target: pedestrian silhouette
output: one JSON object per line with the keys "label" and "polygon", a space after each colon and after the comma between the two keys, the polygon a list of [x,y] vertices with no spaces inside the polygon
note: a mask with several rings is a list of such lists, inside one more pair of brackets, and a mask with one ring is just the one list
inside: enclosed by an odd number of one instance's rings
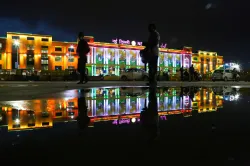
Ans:
{"label": "pedestrian silhouette", "polygon": [[80,94],[78,98],[78,113],[77,122],[79,129],[84,130],[87,126],[88,128],[88,126],[90,122],[90,118],[88,116],[88,111],[86,103],[85,92],[85,91],[86,90],[82,89]]}
{"label": "pedestrian silhouette", "polygon": [[189,81],[193,81],[194,77],[194,68],[192,64],[189,69]]}
{"label": "pedestrian silhouette", "polygon": [[158,138],[159,134],[159,123],[158,108],[156,92],[156,86],[153,86],[149,88],[149,98],[148,96],[149,101],[148,106],[144,108],[140,115],[141,119],[141,122],[142,126],[146,131],[148,140],[150,143]]}
{"label": "pedestrian silhouette", "polygon": [[89,45],[88,44],[84,39],[84,33],[82,32],[80,32],[78,36],[78,40],[77,53],[79,57],[78,60],[78,65],[77,69],[80,74],[80,81],[77,83],[80,84],[87,83],[88,82],[88,78],[86,72],[87,55],[90,51]]}
{"label": "pedestrian silhouette", "polygon": [[183,65],[180,69],[181,81],[184,81],[184,70]]}
{"label": "pedestrian silhouette", "polygon": [[158,62],[159,50],[160,34],[157,32],[155,24],[149,24],[148,29],[150,34],[148,40],[145,44],[147,49],[147,54],[149,73],[149,81],[148,85],[157,84],[157,66]]}

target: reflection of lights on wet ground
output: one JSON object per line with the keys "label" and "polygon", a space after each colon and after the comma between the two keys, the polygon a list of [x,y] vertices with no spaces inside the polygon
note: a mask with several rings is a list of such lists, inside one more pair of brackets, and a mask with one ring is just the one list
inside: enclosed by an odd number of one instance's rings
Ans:
{"label": "reflection of lights on wet ground", "polygon": [[235,100],[238,100],[240,96],[241,95],[237,94],[235,96]]}
{"label": "reflection of lights on wet ground", "polygon": [[229,101],[238,101],[240,98],[240,94],[237,93],[236,95],[230,95],[229,97],[227,96],[224,97],[224,100]]}

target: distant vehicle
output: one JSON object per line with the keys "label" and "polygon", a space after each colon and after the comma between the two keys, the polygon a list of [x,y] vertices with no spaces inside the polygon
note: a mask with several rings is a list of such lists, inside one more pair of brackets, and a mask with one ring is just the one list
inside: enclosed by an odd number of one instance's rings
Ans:
{"label": "distant vehicle", "polygon": [[215,95],[219,95],[224,97],[222,98],[227,101],[233,101],[238,100],[240,96],[239,89],[240,88],[237,88],[229,86],[226,86],[222,87],[216,87],[212,88],[213,91]]}
{"label": "distant vehicle", "polygon": [[214,93],[214,94],[219,95],[225,96],[232,95],[236,95],[239,91],[239,89],[234,87],[229,86],[225,86],[223,87],[213,87],[212,89]]}
{"label": "distant vehicle", "polygon": [[146,73],[143,69],[131,68],[130,69],[126,69],[124,73],[123,71],[120,76],[120,79],[124,81],[131,80],[148,80],[148,73]]}
{"label": "distant vehicle", "polygon": [[[234,80],[233,74],[233,70],[227,69],[225,70],[215,70],[212,75],[212,81],[223,80],[225,81]],[[234,81],[238,81],[240,80],[240,76],[238,73],[236,76],[236,80]]]}

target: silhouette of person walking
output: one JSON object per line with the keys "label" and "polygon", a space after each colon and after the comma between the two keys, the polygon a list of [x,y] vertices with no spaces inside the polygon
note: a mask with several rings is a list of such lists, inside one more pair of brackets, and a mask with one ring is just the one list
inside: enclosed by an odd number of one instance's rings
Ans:
{"label": "silhouette of person walking", "polygon": [[153,86],[149,88],[149,100],[148,107],[145,107],[141,113],[141,118],[142,128],[143,126],[146,130],[148,135],[149,141],[150,142],[155,140],[159,135],[159,125],[158,108],[156,92],[156,86]]}
{"label": "silhouette of person walking", "polygon": [[88,78],[86,72],[87,55],[90,51],[89,45],[88,44],[84,39],[84,33],[82,32],[80,32],[78,36],[79,41],[78,44],[77,49],[77,53],[79,56],[78,62],[78,66],[77,69],[80,74],[80,81],[77,83],[80,84],[87,83],[88,82]]}
{"label": "silhouette of person walking", "polygon": [[90,118],[88,116],[88,112],[86,102],[85,94],[85,90],[83,89],[82,89],[80,94],[78,98],[78,113],[77,122],[79,129],[84,130],[87,126],[88,128],[88,124],[90,123]]}
{"label": "silhouette of person walking", "polygon": [[150,33],[148,40],[148,43],[147,41],[146,46],[149,52],[148,56],[151,56],[148,58],[149,76],[149,85],[156,84],[157,84],[157,78],[156,80],[157,70],[157,66],[158,60],[159,50],[160,34],[157,32],[155,24],[149,24],[148,29]]}

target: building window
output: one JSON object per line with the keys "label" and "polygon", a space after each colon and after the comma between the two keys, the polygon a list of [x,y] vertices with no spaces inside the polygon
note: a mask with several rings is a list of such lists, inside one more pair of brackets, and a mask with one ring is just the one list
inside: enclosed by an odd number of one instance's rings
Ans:
{"label": "building window", "polygon": [[2,49],[2,43],[0,43],[0,49]]}
{"label": "building window", "polygon": [[41,64],[48,64],[48,60],[41,60]]}
{"label": "building window", "polygon": [[0,60],[2,60],[2,54],[0,52]]}
{"label": "building window", "polygon": [[48,54],[46,54],[42,53],[41,55],[41,59],[48,59]]}
{"label": "building window", "polygon": [[62,66],[55,66],[55,70],[62,70]]}
{"label": "building window", "polygon": [[42,46],[42,49],[48,49],[48,46]]}
{"label": "building window", "polygon": [[41,50],[41,53],[48,53],[48,50]]}
{"label": "building window", "polygon": [[44,42],[48,42],[50,40],[47,38],[42,38],[41,40]]}
{"label": "building window", "polygon": [[74,48],[68,48],[68,52],[74,52]]}
{"label": "building window", "polygon": [[57,62],[61,62],[62,60],[62,56],[55,56],[55,61]]}
{"label": "building window", "polygon": [[12,36],[12,39],[19,40],[21,38],[18,36]]}
{"label": "building window", "polygon": [[68,62],[74,62],[74,57],[73,56],[69,56],[68,58]]}
{"label": "building window", "polygon": [[68,66],[68,69],[75,69],[75,67],[73,66]]}
{"label": "building window", "polygon": [[41,53],[48,53],[48,46],[42,46],[41,49]]}
{"label": "building window", "polygon": [[27,54],[27,66],[34,66],[34,55],[33,54],[29,54],[28,56]]}
{"label": "building window", "polygon": [[34,37],[27,37],[27,40],[34,40]]}
{"label": "building window", "polygon": [[61,52],[62,50],[62,48],[60,47],[55,47],[55,51],[57,52]]}
{"label": "building window", "polygon": [[48,70],[48,65],[42,65],[42,70]]}
{"label": "building window", "polygon": [[196,57],[194,57],[193,60],[196,61],[199,59]]}
{"label": "building window", "polygon": [[34,50],[34,45],[27,45],[27,50]]}

